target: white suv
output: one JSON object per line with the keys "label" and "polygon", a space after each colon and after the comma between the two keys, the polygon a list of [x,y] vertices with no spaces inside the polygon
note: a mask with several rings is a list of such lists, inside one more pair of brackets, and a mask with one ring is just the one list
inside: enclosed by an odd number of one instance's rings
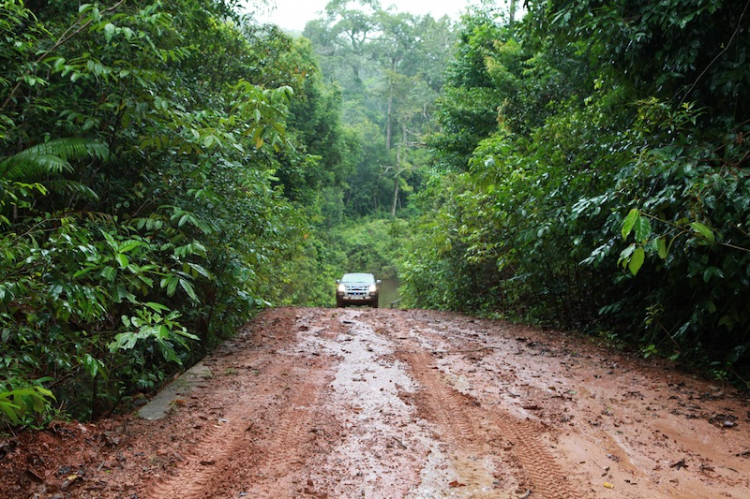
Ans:
{"label": "white suv", "polygon": [[378,308],[379,290],[379,285],[382,281],[376,280],[372,274],[364,273],[349,273],[344,275],[341,279],[337,280],[336,301],[337,307],[344,307],[349,304],[363,305],[368,304],[373,308]]}

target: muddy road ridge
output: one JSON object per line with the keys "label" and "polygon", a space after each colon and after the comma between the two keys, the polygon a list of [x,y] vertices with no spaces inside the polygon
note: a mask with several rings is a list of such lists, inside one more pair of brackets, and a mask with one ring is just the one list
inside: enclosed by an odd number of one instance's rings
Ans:
{"label": "muddy road ridge", "polygon": [[264,312],[203,362],[202,378],[172,401],[167,417],[151,422],[130,414],[91,425],[61,424],[29,441],[23,434],[0,444],[0,497],[79,498],[446,498],[662,498],[750,497],[750,406],[746,396],[727,386],[698,379],[657,360],[648,362],[606,350],[579,336],[438,312],[358,309],[279,309]]}

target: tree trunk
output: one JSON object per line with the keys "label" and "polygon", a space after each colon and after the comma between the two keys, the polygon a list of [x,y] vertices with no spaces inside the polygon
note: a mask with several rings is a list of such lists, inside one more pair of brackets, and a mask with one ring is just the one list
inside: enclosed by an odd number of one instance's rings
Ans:
{"label": "tree trunk", "polygon": [[391,147],[391,136],[392,132],[391,130],[392,112],[393,90],[393,78],[390,76],[389,81],[390,86],[389,90],[388,109],[387,113],[386,134],[386,152],[390,151]]}
{"label": "tree trunk", "polygon": [[396,177],[395,180],[395,186],[393,202],[392,206],[391,213],[392,218],[395,218],[398,200],[399,188],[399,184],[398,177]]}
{"label": "tree trunk", "polygon": [[397,206],[399,190],[399,178],[400,172],[401,146],[399,145],[397,152],[397,158],[394,179],[395,184],[393,201],[391,211],[391,216],[395,219]]}

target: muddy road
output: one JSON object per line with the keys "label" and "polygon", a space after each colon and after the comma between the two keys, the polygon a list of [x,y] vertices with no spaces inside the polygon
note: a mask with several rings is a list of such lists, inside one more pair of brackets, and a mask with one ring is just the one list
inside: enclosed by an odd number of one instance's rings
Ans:
{"label": "muddy road", "polygon": [[573,498],[750,497],[750,407],[746,397],[730,387],[704,381],[659,362],[648,362],[608,351],[581,337],[439,312],[356,309],[285,309],[268,310],[240,331],[240,335],[206,359],[203,379],[173,400],[167,417],[150,422],[131,415],[90,425],[64,424],[26,443],[21,436],[0,457],[1,497],[206,498],[443,498]]}

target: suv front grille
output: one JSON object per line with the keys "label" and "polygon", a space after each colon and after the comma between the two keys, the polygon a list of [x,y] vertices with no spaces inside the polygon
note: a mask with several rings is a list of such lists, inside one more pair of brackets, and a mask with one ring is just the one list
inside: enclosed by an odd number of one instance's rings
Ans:
{"label": "suv front grille", "polygon": [[369,285],[346,285],[347,294],[351,296],[367,296],[369,292]]}

